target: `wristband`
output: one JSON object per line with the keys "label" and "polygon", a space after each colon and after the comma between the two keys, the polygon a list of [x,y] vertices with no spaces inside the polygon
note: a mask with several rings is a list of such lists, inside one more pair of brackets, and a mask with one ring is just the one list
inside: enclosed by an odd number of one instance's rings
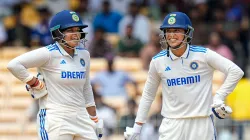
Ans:
{"label": "wristband", "polygon": [[140,133],[141,129],[142,129],[142,125],[138,125],[136,122],[133,127],[134,134],[135,133]]}
{"label": "wristband", "polygon": [[32,87],[36,87],[39,83],[39,81],[36,77],[36,80],[34,84],[30,85]]}
{"label": "wristband", "polygon": [[98,122],[98,117],[96,116],[91,116],[90,114],[90,119],[96,123]]}

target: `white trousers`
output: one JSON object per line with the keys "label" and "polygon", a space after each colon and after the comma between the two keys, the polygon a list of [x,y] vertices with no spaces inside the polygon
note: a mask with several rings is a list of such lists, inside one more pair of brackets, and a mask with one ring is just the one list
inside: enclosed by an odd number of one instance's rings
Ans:
{"label": "white trousers", "polygon": [[159,140],[216,140],[216,130],[214,124],[214,120],[212,115],[208,116],[210,117],[194,118],[176,119],[172,119],[164,118],[159,129]]}
{"label": "white trousers", "polygon": [[38,135],[40,140],[98,140],[98,139],[95,132],[95,123],[88,117],[87,112],[88,111],[80,111],[82,112],[76,111],[60,111],[41,109],[38,113],[37,117]]}

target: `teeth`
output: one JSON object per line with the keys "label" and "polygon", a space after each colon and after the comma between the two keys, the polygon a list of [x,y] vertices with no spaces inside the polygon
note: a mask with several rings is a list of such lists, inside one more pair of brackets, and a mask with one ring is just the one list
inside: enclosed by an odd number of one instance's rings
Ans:
{"label": "teeth", "polygon": [[178,39],[169,39],[169,41],[174,42],[178,41],[176,40]]}

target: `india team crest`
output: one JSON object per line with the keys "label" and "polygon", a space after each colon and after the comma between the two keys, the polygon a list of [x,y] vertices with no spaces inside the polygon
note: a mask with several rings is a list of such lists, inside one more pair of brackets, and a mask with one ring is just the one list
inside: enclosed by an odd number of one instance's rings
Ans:
{"label": "india team crest", "polygon": [[75,14],[73,14],[72,17],[73,20],[77,22],[79,21],[79,17]]}
{"label": "india team crest", "polygon": [[176,18],[174,17],[170,17],[168,20],[168,24],[172,25],[173,24],[176,22]]}
{"label": "india team crest", "polygon": [[83,67],[85,67],[85,63],[84,59],[83,60],[81,57],[80,62]]}
{"label": "india team crest", "polygon": [[191,62],[190,64],[190,68],[194,70],[196,70],[199,66],[197,62]]}

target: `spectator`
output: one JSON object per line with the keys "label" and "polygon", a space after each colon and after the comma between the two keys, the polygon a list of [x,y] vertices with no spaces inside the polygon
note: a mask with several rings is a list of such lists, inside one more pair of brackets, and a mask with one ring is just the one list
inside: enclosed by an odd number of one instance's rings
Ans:
{"label": "spectator", "polygon": [[144,132],[142,133],[147,135],[142,135],[141,134],[141,139],[146,140],[153,140],[151,139],[157,140],[159,138],[159,134],[158,131],[162,121],[163,117],[161,114],[161,109],[160,109],[162,106],[162,95],[161,95],[157,97],[158,99],[159,105],[158,103],[157,110],[153,110],[156,112],[152,114],[149,120],[149,123],[145,124],[145,128],[144,126],[142,130]]}
{"label": "spectator", "polygon": [[234,60],[234,57],[231,51],[226,45],[222,44],[221,39],[219,34],[215,32],[214,32],[210,34],[209,40],[209,44],[205,46],[208,48],[214,51],[228,59],[232,61]]}
{"label": "spectator", "polygon": [[153,57],[154,56],[162,50],[160,43],[160,35],[159,37],[160,31],[153,31],[151,35],[151,41],[144,47],[142,49],[140,53],[140,57],[142,62],[143,68],[144,70],[148,70],[150,62]]}
{"label": "spectator", "polygon": [[96,105],[97,113],[101,120],[102,118],[104,122],[104,139],[109,139],[109,137],[113,134],[114,134],[115,129],[117,125],[117,121],[116,120],[117,116],[116,115],[116,111],[112,108],[103,102],[102,96],[93,89],[94,97]]}
{"label": "spectator", "polygon": [[132,127],[134,125],[134,121],[136,116],[137,105],[135,101],[136,100],[130,99],[129,99],[127,103],[128,109],[128,114],[121,116],[121,118],[119,122],[118,127],[120,129],[119,132],[124,132],[127,126]]}
{"label": "spectator", "polygon": [[98,13],[94,19],[93,23],[94,29],[95,30],[100,27],[102,27],[106,32],[111,33],[117,33],[118,31],[118,27],[119,23],[122,18],[122,16],[118,13],[114,11],[111,11],[110,4],[110,2],[106,0],[104,2],[103,0],[102,7],[102,11],[99,13]]}
{"label": "spectator", "polygon": [[129,11],[127,10],[130,2],[134,0],[110,0],[110,2],[112,6],[112,8],[113,10],[118,12],[124,15]]}
{"label": "spectator", "polygon": [[[196,6],[189,10],[190,17],[193,22],[192,23],[195,30],[198,30],[198,32],[196,32],[193,34],[193,38],[199,38],[195,40],[192,40],[192,44],[202,45],[207,44],[207,39],[209,35],[209,24],[204,24],[204,19],[203,19],[204,17],[203,16],[205,15],[201,15],[201,14],[197,6],[199,5],[196,5]],[[202,13],[204,14],[204,12]]]}
{"label": "spectator", "polygon": [[133,36],[133,27],[130,23],[126,28],[126,32],[125,36],[120,39],[118,43],[118,54],[123,57],[138,57],[139,55],[139,53],[143,46],[142,42],[140,40]]}
{"label": "spectator", "polygon": [[14,12],[15,23],[14,27],[7,29],[7,32],[8,38],[6,42],[6,45],[9,46],[21,46],[30,47],[31,37],[31,28],[30,28],[22,23],[21,20],[21,14],[20,16],[22,9],[22,5],[20,4],[13,6]]}
{"label": "spectator", "polygon": [[81,17],[84,23],[88,25],[88,28],[84,31],[88,33],[86,36],[86,38],[88,41],[86,42],[88,46],[89,44],[89,43],[93,38],[93,26],[92,24],[93,18],[95,15],[95,13],[91,12],[89,8],[89,2],[91,1],[87,0],[80,0],[79,3],[80,4],[76,6],[79,6],[76,8],[76,12],[79,13],[79,14]]}
{"label": "spectator", "polygon": [[[132,83],[134,86],[136,90],[136,92],[138,91],[137,87],[137,83],[130,77],[128,73],[121,71],[115,70],[113,65],[114,61],[114,60],[113,56],[107,56],[107,69],[103,71],[99,72],[97,72],[95,76],[92,80],[92,84],[95,89],[96,87],[97,92],[104,97],[121,97],[127,100],[128,96],[125,85],[128,83]],[[138,94],[137,92],[136,94]]]}
{"label": "spectator", "polygon": [[111,42],[108,42],[105,38],[105,30],[102,28],[97,28],[95,31],[93,39],[90,43],[88,47],[90,54],[90,56],[96,58],[100,57],[104,57],[108,55],[113,53],[112,47],[110,43]]}
{"label": "spectator", "polygon": [[119,24],[119,33],[121,37],[125,36],[126,34],[126,29],[128,24],[132,24],[134,30],[133,31],[133,36],[134,36],[142,41],[143,43],[144,44],[149,42],[150,34],[150,29],[151,31],[149,19],[148,18],[144,16],[139,13],[139,8],[136,3],[134,1],[130,3],[129,8],[129,14],[122,18],[122,19]]}
{"label": "spectator", "polygon": [[239,34],[239,24],[235,22],[227,22],[224,26],[224,30],[225,40],[224,38],[225,43],[232,51],[235,59],[234,60],[237,65],[246,73],[247,60],[245,55],[243,46],[241,42],[239,40],[240,35]]}
{"label": "spectator", "polygon": [[40,23],[33,29],[31,39],[31,46],[45,46],[50,44],[53,43],[53,42],[49,28],[49,22],[51,15],[51,14],[48,8],[46,7],[42,7],[38,9],[38,10],[40,17]]}
{"label": "spectator", "polygon": [[54,15],[59,12],[63,10],[68,10],[69,8],[69,1],[67,0],[44,0],[46,1],[45,3],[46,5],[52,13],[52,15]]}
{"label": "spectator", "polygon": [[243,7],[239,1],[233,0],[223,0],[224,7],[226,8],[226,20],[229,21],[233,22],[236,21],[241,21],[243,16]]}

